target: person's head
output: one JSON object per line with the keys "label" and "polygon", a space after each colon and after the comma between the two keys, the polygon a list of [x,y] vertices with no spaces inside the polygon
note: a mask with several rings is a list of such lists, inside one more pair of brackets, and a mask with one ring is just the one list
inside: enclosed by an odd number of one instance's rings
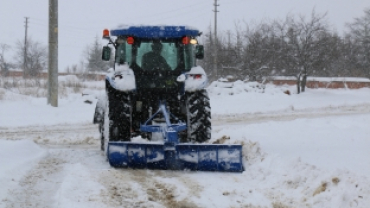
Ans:
{"label": "person's head", "polygon": [[162,44],[159,42],[153,42],[151,46],[153,51],[153,52],[160,53],[162,49]]}

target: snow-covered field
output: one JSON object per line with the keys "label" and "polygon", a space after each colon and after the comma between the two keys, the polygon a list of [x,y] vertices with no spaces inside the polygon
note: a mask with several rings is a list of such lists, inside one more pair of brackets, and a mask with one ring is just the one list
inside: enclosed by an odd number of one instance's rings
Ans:
{"label": "snow-covered field", "polygon": [[[97,127],[91,124],[96,101],[93,97],[74,94],[59,100],[59,108],[54,108],[46,105],[46,99],[20,95],[0,88],[0,207],[208,207],[271,207],[276,208],[299,207],[370,207],[370,89],[366,88],[357,90],[337,89],[310,89],[299,95],[295,94],[295,87],[266,85],[251,82],[247,83],[236,82],[232,84],[212,83],[208,89],[211,98],[212,118],[212,142],[223,137],[226,143],[234,143],[243,144],[244,164],[245,171],[241,173],[228,173],[117,169],[111,168],[99,148],[99,135]],[[93,100],[92,104],[83,103],[87,99]],[[96,90],[89,93],[100,93]],[[288,89],[291,95],[286,95]]]}

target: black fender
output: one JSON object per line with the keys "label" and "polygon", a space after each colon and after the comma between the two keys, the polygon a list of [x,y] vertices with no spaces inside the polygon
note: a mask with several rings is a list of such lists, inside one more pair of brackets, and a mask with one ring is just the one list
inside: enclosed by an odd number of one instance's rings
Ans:
{"label": "black fender", "polygon": [[95,109],[95,111],[93,119],[93,124],[100,124],[102,125],[104,121],[104,116],[106,108],[106,99],[104,99],[104,97],[98,99]]}

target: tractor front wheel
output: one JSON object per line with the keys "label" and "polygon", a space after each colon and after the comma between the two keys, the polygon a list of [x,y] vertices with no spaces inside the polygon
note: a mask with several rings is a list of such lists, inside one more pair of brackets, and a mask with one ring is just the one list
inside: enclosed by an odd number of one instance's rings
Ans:
{"label": "tractor front wheel", "polygon": [[196,142],[202,143],[211,139],[211,115],[210,100],[208,94],[206,90],[201,90],[196,92],[186,93],[186,99],[187,121],[187,136],[188,140]]}

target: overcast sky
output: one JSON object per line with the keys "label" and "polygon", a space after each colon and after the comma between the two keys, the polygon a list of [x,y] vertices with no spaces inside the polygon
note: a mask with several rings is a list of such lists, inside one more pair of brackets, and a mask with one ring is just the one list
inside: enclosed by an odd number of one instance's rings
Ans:
{"label": "overcast sky", "polygon": [[[100,39],[103,28],[113,28],[120,24],[182,24],[196,27],[202,31],[206,31],[214,22],[213,4],[215,0],[188,0],[184,1],[176,0],[59,0],[59,71],[63,71],[66,66],[79,63],[83,58],[83,52],[87,45],[92,43],[97,35]],[[345,29],[345,23],[352,22],[353,18],[362,16],[365,8],[370,8],[370,0],[218,0],[218,31],[234,30],[236,22],[246,22],[276,19],[282,19],[288,14],[309,16],[314,8],[318,14],[328,12],[328,20],[334,30],[341,34]],[[25,30],[25,17],[29,17],[28,37],[47,45],[48,41],[48,0],[0,0],[0,43],[6,43],[14,48],[17,40],[24,40]],[[6,55],[7,59],[11,59],[13,55],[9,51]]]}

